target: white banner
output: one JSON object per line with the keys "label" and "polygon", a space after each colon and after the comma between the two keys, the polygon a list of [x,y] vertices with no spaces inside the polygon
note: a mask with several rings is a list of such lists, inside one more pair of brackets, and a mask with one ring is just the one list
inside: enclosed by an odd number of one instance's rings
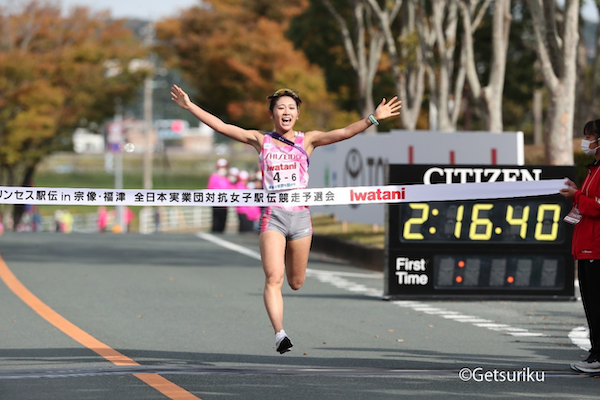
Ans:
{"label": "white banner", "polygon": [[[379,133],[375,135],[360,134],[348,140],[317,148],[311,155],[310,178],[309,187],[334,187],[375,186],[387,184],[385,177],[386,165],[436,165],[442,167],[451,167],[455,165],[474,165],[496,167],[503,165],[520,166],[525,169],[529,167],[524,167],[523,132],[492,133],[488,132],[451,132],[393,130],[389,133]],[[323,209],[318,212],[334,213],[341,221],[385,225],[384,204],[366,204],[364,205],[341,205],[333,209]]]}
{"label": "white banner", "polygon": [[295,206],[312,206],[438,201],[520,197],[556,194],[565,186],[563,178],[553,180],[473,183],[427,185],[423,184],[399,186],[372,186],[342,187],[296,190],[280,192],[269,192],[261,190],[241,190],[237,189],[223,190],[162,190],[55,188],[0,187],[0,204],[59,205],[116,206],[124,205],[133,206],[268,206],[277,204]]}

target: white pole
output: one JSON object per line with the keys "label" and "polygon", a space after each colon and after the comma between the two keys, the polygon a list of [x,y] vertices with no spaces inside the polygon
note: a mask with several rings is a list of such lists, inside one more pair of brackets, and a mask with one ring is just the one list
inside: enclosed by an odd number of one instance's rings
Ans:
{"label": "white pole", "polygon": [[[153,150],[152,137],[151,137],[153,130],[153,90],[154,80],[153,82],[154,66],[153,57],[151,53],[148,58],[152,64],[152,70],[150,75],[144,80],[144,93],[143,104],[145,128],[145,144],[143,162],[143,185],[144,189],[149,190],[153,189],[153,175],[152,171],[153,157]],[[154,27],[152,22],[148,22],[144,41],[146,46],[150,47],[152,44]],[[152,209],[148,207],[144,207],[148,215],[152,215]]]}
{"label": "white pole", "polygon": [[[117,107],[117,112],[115,116],[115,122],[119,128],[121,132],[121,140],[119,144],[119,148],[116,150],[115,159],[115,187],[116,191],[123,189],[123,170],[122,137],[123,129],[121,109],[120,102],[118,102]],[[116,219],[117,224],[119,228],[119,233],[125,232],[124,214],[125,212],[124,206],[117,206],[116,209],[117,214]]]}

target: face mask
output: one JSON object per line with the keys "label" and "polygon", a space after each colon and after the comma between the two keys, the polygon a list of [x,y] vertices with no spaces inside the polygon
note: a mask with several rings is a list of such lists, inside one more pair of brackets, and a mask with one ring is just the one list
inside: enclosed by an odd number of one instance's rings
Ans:
{"label": "face mask", "polygon": [[598,148],[590,149],[590,144],[598,141],[600,139],[597,139],[593,141],[591,141],[583,139],[581,142],[581,148],[583,152],[587,155],[595,155]]}

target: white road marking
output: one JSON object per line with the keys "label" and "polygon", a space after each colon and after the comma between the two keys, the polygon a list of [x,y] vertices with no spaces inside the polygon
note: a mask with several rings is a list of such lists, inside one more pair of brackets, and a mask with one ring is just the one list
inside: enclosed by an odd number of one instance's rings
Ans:
{"label": "white road marking", "polygon": [[[202,239],[226,248],[248,256],[259,261],[261,260],[261,256],[259,252],[248,249],[240,245],[233,243],[211,234],[203,232],[197,232],[196,236]],[[375,272],[370,274],[364,273],[355,273],[319,270],[315,270],[307,268],[307,274],[325,279],[328,277],[337,277],[341,276],[371,279],[382,279],[384,274]]]}
{"label": "white road marking", "polygon": [[383,297],[383,292],[379,289],[369,288],[363,285],[348,280],[334,271],[322,271],[307,269],[307,276],[312,277],[324,283],[327,283],[339,288],[353,292],[363,293],[364,295],[372,297]]}
{"label": "white road marking", "polygon": [[398,301],[393,301],[393,303],[401,307],[410,308],[416,311],[420,311],[427,314],[441,316],[441,317],[463,323],[469,323],[475,326],[488,329],[494,331],[502,332],[512,336],[545,336],[544,334],[540,333],[531,332],[526,329],[513,327],[509,325],[496,323],[493,321],[470,315],[465,315],[455,311],[444,310],[444,309],[433,307],[427,304],[417,301],[402,300]]}
{"label": "white road marking", "polygon": [[591,343],[589,339],[589,331],[587,327],[582,326],[572,329],[568,336],[572,343],[578,347],[584,350],[589,351],[591,347]]}
{"label": "white road marking", "polygon": [[[541,333],[531,332],[526,329],[513,327],[509,325],[496,323],[493,321],[470,315],[464,315],[459,312],[441,309],[419,301],[405,300],[399,301],[392,301],[392,303],[398,306],[411,309],[431,315],[436,315],[448,319],[463,323],[469,323],[474,326],[484,328],[517,337],[533,337],[546,336]],[[312,277],[324,283],[330,284],[338,288],[374,297],[382,297],[383,293],[381,289],[370,288],[360,284],[345,279],[345,277],[351,278],[370,279],[383,279],[383,273],[372,273],[368,274],[318,270],[307,268],[306,272],[308,277]],[[211,234],[202,232],[195,234],[200,238],[245,255],[257,260],[261,260],[260,253],[230,242]],[[574,329],[569,335],[572,341],[577,345],[582,348],[583,342],[581,329],[588,330],[582,327]],[[575,343],[574,337],[578,340],[580,344]],[[589,339],[587,339],[588,350],[589,348]]]}
{"label": "white road marking", "polygon": [[199,232],[195,234],[200,238],[218,245],[220,246],[237,252],[248,256],[254,259],[261,260],[260,253],[246,248],[244,247],[217,237],[208,233]]}
{"label": "white road marking", "polygon": [[[591,343],[589,337],[589,332],[588,328],[584,326],[573,328],[568,335],[569,338],[574,345],[588,352],[591,348]],[[574,283],[577,292],[579,288],[579,281],[577,278]],[[581,297],[579,295],[576,299],[577,301],[581,301]]]}

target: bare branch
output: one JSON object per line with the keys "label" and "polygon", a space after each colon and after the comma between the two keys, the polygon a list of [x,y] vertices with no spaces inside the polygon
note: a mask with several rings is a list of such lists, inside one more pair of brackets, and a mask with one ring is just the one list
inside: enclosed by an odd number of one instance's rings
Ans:
{"label": "bare branch", "polygon": [[545,82],[548,89],[554,92],[558,89],[559,82],[558,78],[554,70],[551,55],[550,57],[547,41],[546,19],[542,10],[542,6],[543,0],[526,0],[532,16],[537,45],[538,58],[541,64],[540,69]]}
{"label": "bare branch", "polygon": [[350,61],[350,63],[355,71],[359,71],[359,65],[355,50],[354,49],[351,35],[345,20],[341,16],[334,8],[329,0],[321,0],[322,2],[337,22],[341,32],[343,40],[343,44]]}

